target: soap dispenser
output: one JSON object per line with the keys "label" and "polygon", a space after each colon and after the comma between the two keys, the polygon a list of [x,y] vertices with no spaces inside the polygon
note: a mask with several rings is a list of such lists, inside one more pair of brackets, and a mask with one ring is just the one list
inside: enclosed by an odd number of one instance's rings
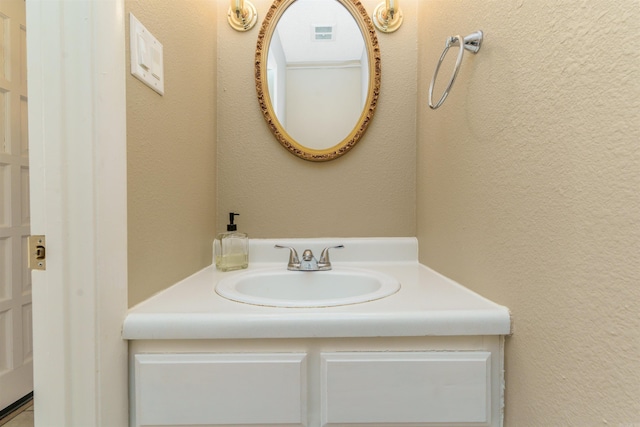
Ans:
{"label": "soap dispenser", "polygon": [[234,217],[240,215],[231,211],[229,214],[229,223],[227,226],[227,232],[218,234],[215,241],[215,262],[217,270],[226,271],[230,271],[248,268],[248,234],[237,231],[237,226],[234,222]]}

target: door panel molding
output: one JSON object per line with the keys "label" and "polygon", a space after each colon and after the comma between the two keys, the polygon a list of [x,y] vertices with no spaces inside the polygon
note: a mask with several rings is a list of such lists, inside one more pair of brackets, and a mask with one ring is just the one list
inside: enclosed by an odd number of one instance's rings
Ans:
{"label": "door panel molding", "polygon": [[23,0],[3,0],[0,4],[0,411],[27,395],[33,390],[33,372],[31,316],[32,308],[31,280],[25,264],[26,256],[24,242],[30,231],[29,196],[29,160],[26,145],[28,139],[26,109],[28,104],[26,72],[26,23],[25,4]]}

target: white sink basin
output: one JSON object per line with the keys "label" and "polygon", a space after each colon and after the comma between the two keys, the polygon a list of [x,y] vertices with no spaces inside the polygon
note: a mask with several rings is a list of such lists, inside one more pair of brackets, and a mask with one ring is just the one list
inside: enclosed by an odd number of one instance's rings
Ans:
{"label": "white sink basin", "polygon": [[280,307],[325,307],[361,303],[383,298],[393,294],[400,289],[400,284],[394,277],[374,271],[355,268],[336,267],[329,271],[300,272],[287,270],[283,268],[264,269],[244,272],[227,277],[219,281],[215,289],[220,296],[235,301],[256,305]]}

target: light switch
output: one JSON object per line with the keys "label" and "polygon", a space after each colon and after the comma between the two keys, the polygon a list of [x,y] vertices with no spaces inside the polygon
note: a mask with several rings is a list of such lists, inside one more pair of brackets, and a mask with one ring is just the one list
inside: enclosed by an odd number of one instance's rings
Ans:
{"label": "light switch", "polygon": [[163,58],[163,52],[162,45],[158,46],[154,43],[151,49],[151,71],[153,75],[156,79],[163,79],[163,66],[162,62]]}
{"label": "light switch", "polygon": [[130,14],[130,33],[131,73],[148,86],[161,95],[164,95],[163,49],[163,45],[137,20],[133,14]]}
{"label": "light switch", "polygon": [[146,70],[150,68],[149,55],[147,47],[147,43],[145,39],[144,34],[136,34],[137,38],[138,64]]}

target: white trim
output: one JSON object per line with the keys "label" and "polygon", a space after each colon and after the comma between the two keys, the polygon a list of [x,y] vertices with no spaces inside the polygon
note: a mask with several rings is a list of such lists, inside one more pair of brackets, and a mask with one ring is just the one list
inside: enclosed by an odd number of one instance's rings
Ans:
{"label": "white trim", "polygon": [[121,337],[121,326],[127,307],[126,149],[124,18],[124,0],[102,1],[27,1],[30,154],[32,159],[31,182],[32,233],[47,235],[47,272],[33,272],[35,425],[100,426],[123,426],[127,424],[128,400],[127,391],[127,344]]}

